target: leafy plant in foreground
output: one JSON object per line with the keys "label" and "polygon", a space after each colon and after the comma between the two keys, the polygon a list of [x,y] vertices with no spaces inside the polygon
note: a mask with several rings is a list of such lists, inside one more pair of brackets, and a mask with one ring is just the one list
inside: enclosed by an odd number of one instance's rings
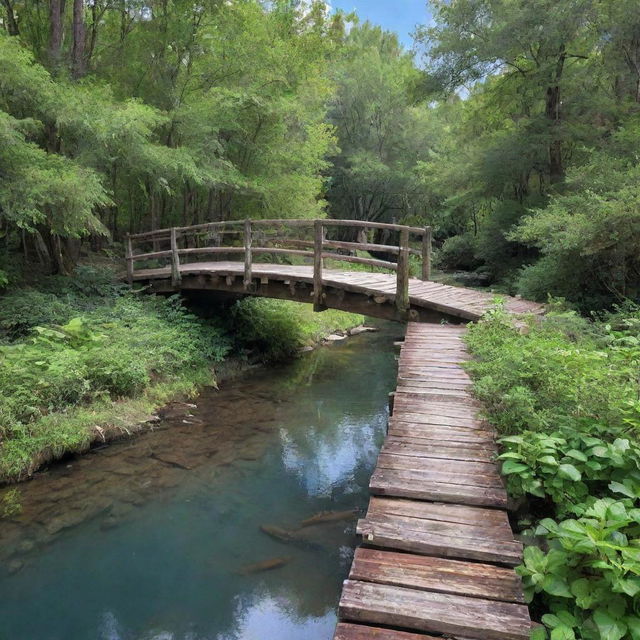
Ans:
{"label": "leafy plant in foreground", "polygon": [[548,518],[540,522],[536,533],[546,536],[551,548],[546,553],[534,545],[525,549],[524,564],[516,570],[522,576],[527,598],[530,602],[535,594],[544,593],[551,613],[545,614],[541,619],[551,630],[551,640],[570,640],[576,637],[597,640],[619,640],[625,637],[640,638],[640,619],[637,615],[637,596],[640,592],[640,509],[633,507],[633,501],[604,498],[595,501],[585,512],[583,517],[558,522]]}

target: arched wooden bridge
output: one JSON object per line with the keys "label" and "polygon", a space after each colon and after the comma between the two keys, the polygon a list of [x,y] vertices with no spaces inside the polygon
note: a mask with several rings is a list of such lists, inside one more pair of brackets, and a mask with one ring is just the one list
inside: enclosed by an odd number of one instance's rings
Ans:
{"label": "arched wooden bridge", "polygon": [[[493,294],[431,282],[431,229],[352,220],[288,220],[254,220],[219,222],[158,230],[129,236],[127,250],[127,270],[129,282],[143,282],[156,292],[187,291],[213,291],[237,296],[250,295],[314,303],[315,310],[334,308],[392,320],[431,321],[442,318],[457,321],[477,320],[496,302]],[[504,295],[503,299],[506,309],[514,313],[542,313],[542,305]],[[366,271],[340,268],[341,263],[358,265]],[[411,277],[411,270],[420,271],[421,278]]]}
{"label": "arched wooden bridge", "polygon": [[[431,634],[462,640],[528,640],[532,626],[519,578],[513,569],[522,560],[522,546],[511,530],[507,510],[507,497],[496,462],[496,435],[471,391],[471,381],[463,365],[470,357],[464,342],[465,326],[409,323],[399,359],[398,385],[393,397],[387,435],[370,483],[371,501],[365,518],[358,520],[357,530],[362,539],[341,594],[335,640],[437,640]],[[494,304],[494,295],[430,282],[431,229],[345,220],[249,220],[164,229],[129,237],[127,259],[129,282],[145,282],[153,291],[216,291],[236,296],[255,295],[314,303],[316,310],[332,307],[400,321],[477,320]],[[512,313],[543,313],[542,305],[506,296],[504,306]],[[342,270],[333,265],[341,262],[362,265],[370,271]],[[410,277],[411,267],[421,270],[421,279]],[[299,264],[282,264],[281,257],[294,260]],[[201,261],[203,256],[220,258],[216,261]]]}

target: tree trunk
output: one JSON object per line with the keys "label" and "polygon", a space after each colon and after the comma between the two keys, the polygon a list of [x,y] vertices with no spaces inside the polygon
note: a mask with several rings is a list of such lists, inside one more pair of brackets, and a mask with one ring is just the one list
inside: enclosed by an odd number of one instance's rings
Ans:
{"label": "tree trunk", "polygon": [[549,174],[551,184],[556,183],[562,180],[564,176],[564,172],[562,152],[562,141],[560,128],[561,120],[561,96],[560,83],[563,73],[564,65],[566,58],[566,53],[564,45],[561,45],[560,50],[552,83],[547,89],[546,96],[546,108],[545,112],[549,122],[550,126],[551,139],[549,145]]}
{"label": "tree trunk", "polygon": [[560,87],[556,85],[547,89],[546,108],[546,115],[550,122],[551,132],[551,140],[549,144],[549,171],[550,181],[552,184],[561,181],[564,175],[562,152],[562,143],[559,130],[560,124]]}
{"label": "tree trunk", "polygon": [[49,0],[49,14],[50,28],[49,51],[49,62],[52,69],[57,69],[60,63],[62,39],[62,29],[64,6],[63,0]]}
{"label": "tree trunk", "polygon": [[6,10],[7,24],[7,31],[10,36],[19,36],[19,29],[12,6],[10,0],[2,0],[2,4],[4,5]]}
{"label": "tree trunk", "polygon": [[82,78],[85,74],[85,34],[84,11],[84,0],[74,0],[73,5],[73,36],[72,59],[72,74],[75,79]]}

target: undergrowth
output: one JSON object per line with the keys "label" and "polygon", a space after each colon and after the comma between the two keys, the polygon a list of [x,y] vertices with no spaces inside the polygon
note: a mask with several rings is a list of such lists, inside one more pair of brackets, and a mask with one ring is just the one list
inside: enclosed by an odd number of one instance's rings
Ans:
{"label": "undergrowth", "polygon": [[0,480],[18,479],[33,472],[41,464],[69,452],[82,451],[94,441],[116,432],[124,434],[148,417],[154,408],[176,397],[193,394],[201,386],[215,383],[214,369],[227,355],[257,354],[260,359],[271,361],[291,356],[304,346],[331,332],[361,323],[362,317],[339,312],[313,313],[309,305],[249,298],[206,320],[187,310],[177,296],[164,298],[133,291],[115,280],[110,270],[82,267],[71,277],[45,277],[36,288],[14,290],[0,297]]}
{"label": "undergrowth", "polygon": [[613,640],[640,638],[640,441],[639,367],[640,363],[640,310],[630,307],[591,322],[572,313],[552,313],[541,321],[531,320],[526,327],[517,327],[502,310],[495,311],[470,329],[467,340],[476,360],[469,365],[477,394],[488,409],[489,418],[502,434],[500,459],[510,495],[519,502],[520,527],[531,542],[525,549],[523,564],[518,569],[534,613],[545,625],[534,632],[535,638]]}

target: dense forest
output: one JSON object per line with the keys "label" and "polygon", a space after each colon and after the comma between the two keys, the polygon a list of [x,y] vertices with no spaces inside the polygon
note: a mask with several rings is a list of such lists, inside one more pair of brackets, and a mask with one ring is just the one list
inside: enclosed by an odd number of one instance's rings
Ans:
{"label": "dense forest", "polygon": [[[51,460],[145,428],[157,407],[213,384],[224,362],[237,358],[242,367],[291,357],[336,330],[346,331],[364,318],[336,311],[313,315],[309,306],[253,298],[215,309],[186,308],[180,298],[148,295],[123,283],[125,236],[170,226],[256,218],[335,218],[433,227],[435,278],[493,290],[547,303],[547,316],[514,319],[498,304],[467,331],[474,388],[501,440],[501,467],[514,508],[512,522],[526,544],[520,574],[540,639],[633,640],[640,638],[640,389],[640,12],[637,0],[430,0],[417,20],[411,49],[401,44],[396,34],[315,0],[0,0],[0,482],[20,481]],[[19,517],[19,489],[0,495],[0,519]]]}
{"label": "dense forest", "polygon": [[9,281],[17,263],[11,257],[18,249],[27,263],[40,262],[54,272],[69,273],[83,246],[98,249],[120,242],[125,233],[182,224],[253,217],[334,217],[427,224],[434,226],[441,268],[475,270],[480,282],[500,284],[509,292],[544,300],[548,294],[565,297],[586,311],[638,295],[638,158],[640,91],[640,18],[635,0],[506,1],[470,0],[431,3],[433,22],[416,30],[414,51],[405,51],[395,35],[340,12],[330,12],[323,2],[273,1],[148,2],[3,0],[0,36],[0,219],[3,281]]}

